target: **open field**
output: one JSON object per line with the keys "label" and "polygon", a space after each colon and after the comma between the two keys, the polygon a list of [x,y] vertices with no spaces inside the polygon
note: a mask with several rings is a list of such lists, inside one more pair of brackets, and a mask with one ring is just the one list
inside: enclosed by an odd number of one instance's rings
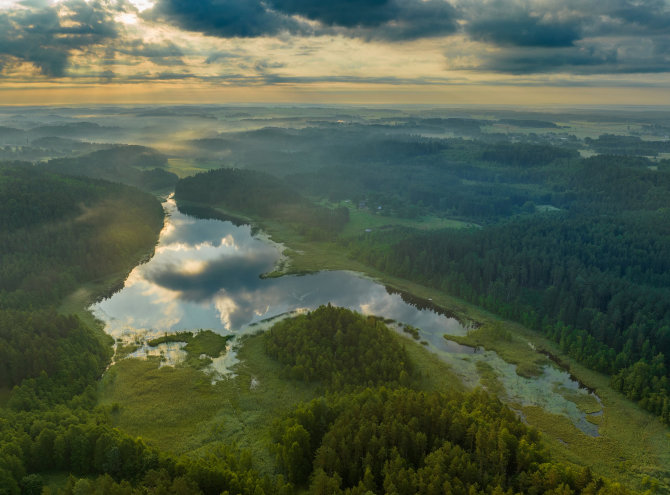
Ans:
{"label": "open field", "polygon": [[168,158],[168,166],[166,167],[166,171],[176,174],[180,178],[187,177],[213,168],[217,168],[221,166],[221,162],[211,163],[204,163],[189,159],[179,158]]}
{"label": "open field", "polygon": [[413,219],[385,216],[369,208],[358,208],[350,202],[343,202],[338,204],[325,203],[328,207],[339,206],[344,206],[348,208],[349,212],[349,221],[340,234],[341,237],[351,237],[359,235],[363,233],[368,229],[376,230],[391,226],[400,226],[409,227],[421,230],[434,230],[448,228],[467,228],[478,227],[475,224],[453,219],[442,218],[435,216],[425,216]]}

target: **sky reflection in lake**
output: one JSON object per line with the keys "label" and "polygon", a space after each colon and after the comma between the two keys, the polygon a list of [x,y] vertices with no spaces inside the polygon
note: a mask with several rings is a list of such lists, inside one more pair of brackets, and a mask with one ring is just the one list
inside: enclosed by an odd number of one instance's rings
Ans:
{"label": "sky reflection in lake", "polygon": [[[373,314],[415,326],[430,350],[452,365],[465,383],[476,386],[479,380],[475,365],[477,361],[486,361],[496,372],[505,389],[508,400],[516,404],[540,406],[552,413],[566,415],[583,432],[596,436],[598,430],[573,403],[554,391],[554,387],[577,388],[568,373],[550,367],[539,377],[528,379],[516,375],[515,366],[504,361],[492,351],[471,354],[473,349],[444,339],[444,334],[461,335],[467,330],[457,321],[428,309],[421,310],[407,303],[397,294],[390,294],[384,286],[352,272],[341,271],[321,272],[309,275],[263,279],[259,275],[272,271],[281,257],[281,246],[253,234],[249,225],[237,226],[229,222],[198,219],[179,212],[171,199],[164,204],[168,217],[154,256],[148,263],[136,267],[129,276],[123,289],[92,307],[94,314],[106,323],[106,331],[118,339],[146,341],[146,337],[184,330],[208,328],[223,334],[239,334],[255,329],[255,323],[290,312],[313,309],[328,302],[367,314]],[[228,353],[220,357],[222,369],[228,370],[235,357]],[[178,360],[180,349],[174,349],[173,356],[168,359]],[[147,355],[148,346],[144,345],[137,354]]]}
{"label": "sky reflection in lake", "polygon": [[280,246],[253,235],[248,225],[237,226],[229,222],[199,219],[179,213],[173,200],[168,200],[164,205],[169,215],[154,256],[148,263],[136,267],[128,278],[123,289],[108,299],[94,305],[93,312],[107,323],[106,331],[116,337],[138,334],[159,334],[186,329],[210,328],[221,333],[239,333],[261,320],[297,310],[312,309],[328,302],[367,314],[375,314],[419,327],[439,342],[444,333],[461,334],[465,330],[457,321],[429,310],[420,310],[405,302],[396,294],[389,294],[384,286],[351,272],[339,271],[324,272],[308,275],[263,279],[259,275],[272,271],[281,256]]}

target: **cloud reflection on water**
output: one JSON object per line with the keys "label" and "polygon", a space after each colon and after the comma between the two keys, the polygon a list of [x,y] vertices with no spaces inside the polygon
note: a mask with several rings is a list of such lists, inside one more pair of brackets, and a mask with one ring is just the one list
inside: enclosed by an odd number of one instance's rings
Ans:
{"label": "cloud reflection on water", "polygon": [[312,309],[329,302],[368,314],[374,314],[411,324],[439,337],[445,332],[460,333],[464,330],[457,321],[427,310],[419,310],[403,301],[398,294],[389,294],[382,285],[350,272],[339,271],[323,272],[309,275],[262,279],[260,275],[271,271],[282,256],[277,245],[253,236],[249,226],[236,226],[229,222],[197,219],[180,213],[171,199],[164,205],[169,215],[154,257],[147,263],[133,270],[123,289],[110,298],[95,305],[94,312],[108,323],[107,331],[117,337],[125,334],[170,332],[184,329],[209,328],[223,333],[238,332],[263,319],[304,308]]}

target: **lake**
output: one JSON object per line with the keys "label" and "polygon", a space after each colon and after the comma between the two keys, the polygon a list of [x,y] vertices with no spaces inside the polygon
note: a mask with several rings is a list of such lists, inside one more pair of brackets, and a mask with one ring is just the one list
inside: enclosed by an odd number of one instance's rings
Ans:
{"label": "lake", "polygon": [[[424,345],[450,364],[467,385],[478,385],[477,360],[484,360],[494,368],[505,388],[508,400],[522,405],[538,405],[552,412],[570,417],[574,424],[587,433],[597,436],[597,427],[588,422],[576,405],[553,390],[562,388],[584,393],[566,372],[549,365],[542,376],[530,379],[517,376],[514,365],[507,363],[492,351],[478,351],[445,339],[444,334],[464,335],[469,329],[456,319],[431,309],[431,304],[413,304],[376,281],[348,271],[325,271],[312,274],[265,278],[261,276],[273,271],[282,260],[283,247],[247,225],[237,225],[229,221],[197,218],[180,212],[172,198],[163,203],[167,216],[153,258],[133,269],[120,292],[92,306],[93,314],[106,323],[106,331],[118,341],[139,343],[140,347],[132,356],[139,357],[161,353],[165,364],[172,365],[179,362],[181,347],[174,344],[157,349],[146,346],[146,341],[153,337],[182,330],[211,329],[219,333],[239,336],[268,328],[276,318],[308,311],[328,303],[394,321],[393,328],[400,332],[401,323],[417,327]],[[214,370],[223,376],[235,362],[234,351],[215,361]]]}

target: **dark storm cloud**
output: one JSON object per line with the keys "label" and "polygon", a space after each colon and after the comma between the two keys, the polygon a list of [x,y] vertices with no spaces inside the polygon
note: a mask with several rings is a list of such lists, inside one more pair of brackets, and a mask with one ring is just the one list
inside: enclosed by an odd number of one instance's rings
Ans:
{"label": "dark storm cloud", "polygon": [[221,37],[255,37],[273,35],[283,32],[291,32],[295,33],[301,31],[301,25],[297,21],[269,9],[260,0],[205,0],[194,2],[190,0],[161,0],[155,6],[145,17],[155,20],[164,20],[175,24],[183,29]]}
{"label": "dark storm cloud", "polygon": [[58,5],[51,5],[40,2],[24,2],[20,8],[0,12],[0,64],[7,65],[10,60],[18,60],[31,63],[44,75],[54,77],[64,76],[71,51],[99,44],[117,35],[116,27],[109,11],[101,2],[92,2],[88,3],[83,0],[71,0]]}
{"label": "dark storm cloud", "polygon": [[535,48],[537,49],[527,49],[507,50],[484,59],[481,69],[514,74],[527,74],[561,72],[567,71],[575,73],[611,72],[617,61],[616,52],[567,48],[558,49]]}
{"label": "dark storm cloud", "polygon": [[388,6],[393,15],[390,22],[378,27],[370,37],[392,41],[399,41],[450,35],[457,31],[458,25],[459,12],[444,0],[413,0],[409,1],[395,0]]}
{"label": "dark storm cloud", "polygon": [[632,55],[627,56],[621,47],[607,47],[593,44],[589,46],[582,46],[555,48],[535,47],[531,48],[523,47],[507,49],[498,53],[482,58],[477,70],[492,71],[520,75],[525,75],[545,73],[568,73],[578,75],[661,73],[670,72],[670,60],[666,52],[659,53],[654,49],[642,56],[636,57]]}
{"label": "dark storm cloud", "polygon": [[670,6],[665,0],[612,0],[605,2],[593,0],[567,0],[559,2],[540,2],[529,0],[494,0],[467,4],[463,9],[464,31],[471,39],[485,43],[498,50],[481,53],[477,65],[464,68],[515,74],[567,73],[587,75],[596,74],[625,74],[670,72],[670,61],[665,48],[670,38]]}
{"label": "dark storm cloud", "polygon": [[336,0],[326,1],[304,0],[273,0],[269,3],[277,10],[291,14],[299,15],[322,23],[331,26],[353,27],[364,26],[378,26],[389,21],[393,15],[389,0]]}
{"label": "dark storm cloud", "polygon": [[500,45],[559,47],[572,46],[575,41],[581,38],[580,27],[573,22],[554,22],[548,21],[523,13],[516,17],[488,18],[476,20],[468,26],[468,32],[474,40],[489,42]]}
{"label": "dark storm cloud", "polygon": [[[309,36],[326,34],[396,41],[450,34],[457,30],[457,12],[446,0],[335,0],[326,2],[311,0],[275,0],[269,3],[258,0],[207,0],[196,2],[188,0],[160,0],[145,17],[158,21],[171,22],[183,29],[221,37],[251,37],[270,36],[286,33]],[[308,23],[305,19],[319,24]]]}
{"label": "dark storm cloud", "polygon": [[634,1],[626,0],[618,0],[613,3],[611,8],[607,10],[607,14],[613,18],[619,21],[618,26],[629,32],[643,33],[647,34],[656,33],[661,34],[666,36],[670,35],[670,4],[664,0],[638,0]]}

